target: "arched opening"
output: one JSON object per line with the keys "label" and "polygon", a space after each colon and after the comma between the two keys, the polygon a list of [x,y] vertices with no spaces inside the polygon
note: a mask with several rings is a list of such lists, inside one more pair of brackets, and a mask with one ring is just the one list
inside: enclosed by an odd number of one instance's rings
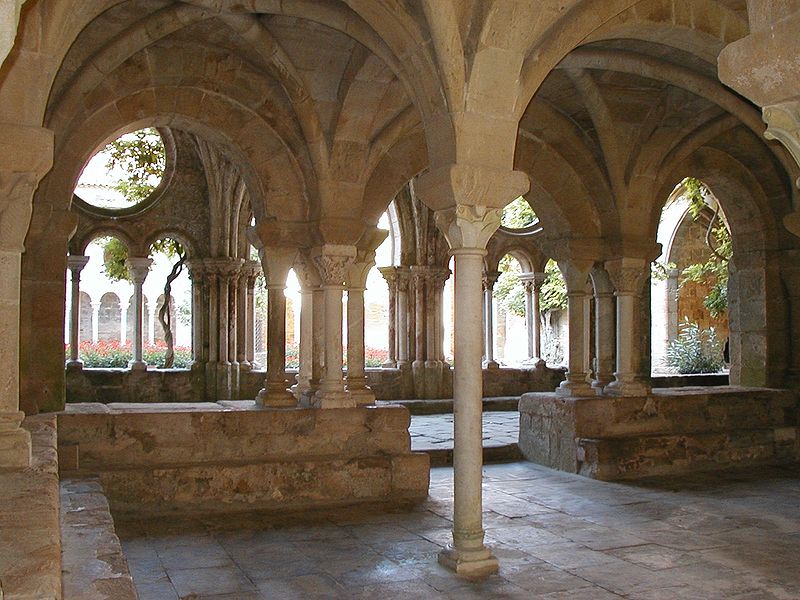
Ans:
{"label": "arched opening", "polygon": [[146,304],[145,319],[147,326],[143,328],[144,339],[150,343],[145,348],[144,359],[147,364],[161,368],[188,368],[192,360],[192,284],[186,266],[188,255],[185,246],[173,236],[165,236],[159,238],[150,245],[149,258],[153,261],[143,287],[145,297],[151,299]]}
{"label": "arched opening", "polygon": [[525,293],[520,276],[523,271],[518,260],[510,254],[506,254],[500,261],[498,269],[499,275],[493,289],[495,313],[494,318],[495,329],[494,336],[494,357],[500,365],[515,366],[524,362],[528,358],[526,327],[525,320],[526,316]]}
{"label": "arched opening", "polygon": [[567,296],[565,280],[556,262],[550,258],[545,265],[545,277],[539,296],[539,306],[542,326],[541,335],[542,359],[550,366],[560,366],[566,364],[569,331],[567,313]]}
{"label": "arched opening", "polygon": [[685,178],[673,191],[663,208],[656,239],[662,246],[662,258],[654,263],[651,290],[652,374],[689,374],[716,373],[724,370],[727,356],[725,348],[729,335],[729,325],[727,313],[728,266],[733,255],[732,241],[725,214],[711,189],[701,181],[693,178]]}

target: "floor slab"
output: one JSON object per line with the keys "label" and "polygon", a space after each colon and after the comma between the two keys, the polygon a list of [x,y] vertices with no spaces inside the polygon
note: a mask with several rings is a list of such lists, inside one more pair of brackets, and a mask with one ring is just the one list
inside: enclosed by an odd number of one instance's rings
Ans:
{"label": "floor slab", "polygon": [[795,466],[650,480],[633,484],[595,481],[528,463],[485,466],[484,493],[486,537],[501,562],[500,574],[478,582],[461,580],[435,562],[439,549],[450,540],[452,505],[452,468],[432,469],[430,499],[415,508],[380,509],[362,506],[329,512],[236,515],[232,517],[138,520],[118,522],[118,529],[141,599],[156,598],[377,598],[567,598],[575,600],[686,598],[800,598],[800,575],[795,566],[800,547],[800,468]]}

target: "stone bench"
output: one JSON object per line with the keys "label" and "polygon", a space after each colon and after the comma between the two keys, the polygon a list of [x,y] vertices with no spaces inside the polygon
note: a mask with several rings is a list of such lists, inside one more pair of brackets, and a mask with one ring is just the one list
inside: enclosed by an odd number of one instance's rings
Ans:
{"label": "stone bench", "polygon": [[406,408],[394,406],[328,410],[311,409],[259,410],[252,408],[252,402],[227,402],[186,405],[70,405],[59,417],[59,442],[77,445],[77,473],[98,475],[114,511],[157,513],[192,510],[206,513],[335,505],[359,502],[421,500],[427,496],[429,477],[429,456],[410,452],[409,414]]}
{"label": "stone bench", "polygon": [[597,396],[581,398],[567,398],[551,394],[525,394],[520,402],[520,449],[529,460],[555,468],[605,480],[633,478],[760,464],[779,464],[800,459],[797,422],[798,396],[794,391],[730,387],[696,388],[654,389],[650,395],[634,397]]}

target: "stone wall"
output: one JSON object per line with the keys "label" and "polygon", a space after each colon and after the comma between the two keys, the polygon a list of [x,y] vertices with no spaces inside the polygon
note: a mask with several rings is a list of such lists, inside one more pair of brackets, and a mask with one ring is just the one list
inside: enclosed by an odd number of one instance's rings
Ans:
{"label": "stone wall", "polygon": [[253,402],[153,406],[144,411],[129,405],[78,404],[59,414],[59,443],[78,445],[78,474],[95,473],[100,477],[113,511],[153,514],[174,511],[207,513],[333,505],[352,502],[418,500],[427,497],[429,474],[429,456],[410,453],[409,410],[399,406],[340,409],[252,410]]}
{"label": "stone wall", "polygon": [[654,389],[652,395],[626,397],[604,396],[576,398],[540,393],[525,394],[520,401],[520,448],[527,459],[550,467],[601,479],[622,479],[760,464],[778,464],[800,460],[800,438],[798,434],[798,394],[794,391],[732,387]]}
{"label": "stone wall", "polygon": [[[87,369],[67,371],[67,403],[94,402],[102,403],[123,402],[127,403],[140,402],[147,403],[162,402],[195,402],[204,398],[205,379],[201,367],[197,369],[149,369],[145,372],[122,369]],[[527,392],[553,391],[564,378],[564,370],[560,368],[539,367],[535,369],[515,369],[507,368],[483,369],[483,397],[520,396]],[[368,384],[374,392],[377,400],[395,400],[414,399],[411,369],[367,369]],[[264,385],[265,371],[241,371],[239,381],[239,399],[254,399]],[[442,398],[452,397],[452,369],[445,369],[443,373],[444,382],[441,389],[449,393]],[[296,370],[287,370],[286,376],[290,384],[294,382]]]}

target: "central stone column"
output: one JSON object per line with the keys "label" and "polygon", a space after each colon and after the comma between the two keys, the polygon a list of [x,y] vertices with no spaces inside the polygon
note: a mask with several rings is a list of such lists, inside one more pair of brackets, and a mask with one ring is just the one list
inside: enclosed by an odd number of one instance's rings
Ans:
{"label": "central stone column", "polygon": [[454,401],[454,514],[453,543],[440,553],[439,562],[461,574],[476,576],[498,572],[498,561],[484,544],[484,532],[482,526],[482,400],[481,333],[480,329],[482,276],[486,243],[500,225],[501,210],[470,206],[458,206],[454,208],[436,211],[435,216],[437,225],[447,239],[454,257],[455,268],[454,283],[455,310],[454,327],[455,344]]}
{"label": "central stone column", "polygon": [[640,354],[642,350],[638,333],[640,328],[637,324],[638,311],[642,293],[642,287],[647,278],[649,262],[638,258],[622,258],[606,262],[606,268],[615,287],[616,307],[616,360],[617,368],[614,374],[615,379],[606,386],[606,391],[620,395],[631,396],[647,395],[650,391],[645,375],[641,373],[641,361]]}
{"label": "central stone column", "polygon": [[79,255],[70,255],[67,259],[67,263],[71,276],[71,294],[70,317],[70,357],[66,364],[66,368],[77,369],[82,368],[83,364],[79,357],[79,335],[80,313],[80,276],[81,272],[88,262],[90,257]]}
{"label": "central stone column", "polygon": [[387,284],[389,291],[388,318],[388,355],[387,359],[381,366],[384,368],[392,368],[397,367],[397,278],[396,267],[381,267],[379,270]]}
{"label": "central stone column", "polygon": [[146,370],[147,366],[143,358],[143,284],[147,276],[152,260],[148,258],[136,257],[131,257],[126,260],[126,265],[128,269],[129,275],[134,285],[134,319],[133,342],[133,359],[129,366],[130,370]]}
{"label": "central stone column", "polygon": [[589,303],[590,297],[587,292],[588,275],[593,263],[588,260],[570,260],[557,261],[562,272],[567,286],[569,335],[568,344],[568,371],[565,379],[556,390],[559,395],[568,396],[576,396],[595,395],[596,393],[589,383],[588,378],[589,373],[588,354],[588,333],[590,308]]}
{"label": "central stone column", "polygon": [[321,408],[347,408],[355,406],[355,402],[345,388],[342,369],[343,361],[343,344],[342,333],[343,323],[342,300],[348,271],[356,256],[356,246],[334,245],[329,244],[312,250],[312,259],[317,267],[322,284],[324,307],[324,360],[322,377],[313,402]]}
{"label": "central stone column", "polygon": [[485,359],[484,368],[498,368],[499,364],[494,359],[494,316],[493,293],[493,287],[499,277],[500,273],[496,271],[483,274],[482,279],[484,302],[483,315],[484,313],[484,342],[485,346],[484,353]]}
{"label": "central stone column", "polygon": [[407,367],[410,363],[409,354],[409,343],[410,337],[408,295],[411,278],[411,273],[409,267],[397,267],[397,278],[397,366],[401,368]]}
{"label": "central stone column", "polygon": [[286,305],[285,290],[288,273],[296,261],[298,252],[296,248],[264,247],[259,250],[263,270],[267,285],[268,296],[267,343],[267,374],[264,388],[260,390],[256,398],[256,405],[262,407],[284,408],[297,406],[297,400],[288,387],[285,370],[286,338]]}

